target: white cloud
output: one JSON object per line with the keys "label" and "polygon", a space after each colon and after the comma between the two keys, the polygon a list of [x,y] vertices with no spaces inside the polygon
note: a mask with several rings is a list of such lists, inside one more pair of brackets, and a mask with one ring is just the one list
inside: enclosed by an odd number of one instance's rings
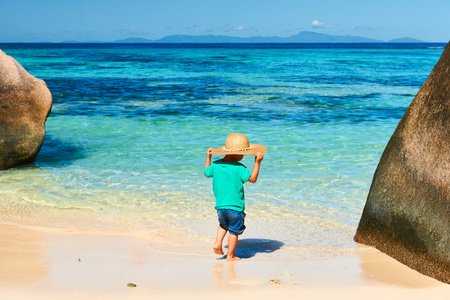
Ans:
{"label": "white cloud", "polygon": [[237,31],[257,31],[254,27],[244,26],[240,25],[242,26],[235,26],[233,29]]}
{"label": "white cloud", "polygon": [[220,30],[227,32],[230,32],[228,31],[232,30],[232,26],[228,24],[222,26],[220,26],[219,29]]}
{"label": "white cloud", "polygon": [[333,25],[326,24],[317,20],[314,20],[311,25],[314,28],[331,28],[335,26]]}
{"label": "white cloud", "polygon": [[186,25],[185,28],[187,30],[189,30],[197,28],[203,26],[200,24],[188,24],[190,25]]}
{"label": "white cloud", "polygon": [[371,31],[371,32],[376,30],[372,27],[364,26],[351,26],[350,29],[355,30],[360,30]]}
{"label": "white cloud", "polygon": [[239,25],[241,26],[234,26],[227,24],[222,26],[217,27],[218,30],[224,32],[238,31],[241,32],[258,32],[258,31],[255,27],[249,26]]}

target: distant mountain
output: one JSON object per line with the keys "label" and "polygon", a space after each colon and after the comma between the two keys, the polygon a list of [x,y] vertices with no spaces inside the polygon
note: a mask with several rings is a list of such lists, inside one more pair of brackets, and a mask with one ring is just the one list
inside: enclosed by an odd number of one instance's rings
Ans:
{"label": "distant mountain", "polygon": [[117,40],[111,43],[151,43],[155,42],[147,39],[142,38],[138,38],[132,37],[133,38],[128,38],[120,40]]}
{"label": "distant mountain", "polygon": [[405,37],[406,38],[401,38],[389,40],[388,43],[424,43],[424,42],[413,38]]}
{"label": "distant mountain", "polygon": [[219,35],[175,35],[167,36],[157,40],[151,40],[139,38],[130,38],[122,40],[114,41],[114,43],[383,43],[384,41],[356,36],[337,36],[305,31],[303,31],[298,34],[288,37],[265,37],[257,36],[245,38]]}
{"label": "distant mountain", "polygon": [[197,36],[185,35],[173,35],[167,36],[162,38],[158,40],[152,41],[155,43],[252,43],[251,38],[244,38],[227,36],[215,35],[201,35]]}
{"label": "distant mountain", "polygon": [[159,43],[378,43],[384,41],[355,36],[335,36],[312,32],[304,31],[289,37],[264,37],[258,36],[246,38],[234,37],[229,36],[207,35],[194,36],[186,35],[176,35],[168,36],[152,42]]}
{"label": "distant mountain", "polygon": [[[65,40],[60,43],[69,43],[73,44],[78,43],[124,43],[128,44],[135,43],[193,43],[203,44],[250,43],[270,43],[274,44],[281,43],[334,43],[377,43],[429,43],[427,42],[408,37],[393,39],[386,42],[381,40],[373,39],[357,36],[350,36],[352,35],[342,36],[330,35],[307,31],[303,31],[297,34],[287,37],[280,37],[274,36],[270,37],[256,36],[246,38],[220,35],[170,35],[157,40],[151,40],[143,38],[133,37],[109,42],[101,41],[88,41]],[[38,42],[41,43],[53,43],[51,42]]]}
{"label": "distant mountain", "polygon": [[357,36],[336,36],[318,33],[306,31],[299,32],[299,34],[284,38],[279,38],[280,42],[293,43],[378,43],[384,41],[379,40],[366,38]]}

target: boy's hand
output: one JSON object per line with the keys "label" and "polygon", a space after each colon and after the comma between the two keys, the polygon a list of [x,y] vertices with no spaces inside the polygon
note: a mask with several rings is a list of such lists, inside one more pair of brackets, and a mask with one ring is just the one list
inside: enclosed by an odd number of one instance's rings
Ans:
{"label": "boy's hand", "polygon": [[[204,167],[205,169],[211,165],[211,160],[212,154],[211,152],[215,149],[213,148],[209,148],[207,151],[207,155],[205,165]],[[205,175],[204,173],[205,177],[207,177],[206,174]]]}
{"label": "boy's hand", "polygon": [[213,148],[208,148],[207,153],[207,157],[211,158],[212,157],[212,153],[211,152],[215,149]]}
{"label": "boy's hand", "polygon": [[260,162],[262,161],[264,156],[263,153],[259,152],[257,152],[255,158],[255,164],[252,171],[250,178],[247,180],[252,183],[256,183],[256,182],[258,178],[260,166]]}

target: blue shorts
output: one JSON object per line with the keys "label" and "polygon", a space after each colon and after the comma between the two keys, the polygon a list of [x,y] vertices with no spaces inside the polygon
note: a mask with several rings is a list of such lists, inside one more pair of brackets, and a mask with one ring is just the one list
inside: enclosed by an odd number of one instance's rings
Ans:
{"label": "blue shorts", "polygon": [[229,234],[237,235],[241,235],[244,231],[246,227],[244,224],[244,220],[246,215],[244,212],[240,212],[235,210],[227,209],[218,209],[217,211],[218,215],[218,219],[221,227],[229,231],[231,233]]}

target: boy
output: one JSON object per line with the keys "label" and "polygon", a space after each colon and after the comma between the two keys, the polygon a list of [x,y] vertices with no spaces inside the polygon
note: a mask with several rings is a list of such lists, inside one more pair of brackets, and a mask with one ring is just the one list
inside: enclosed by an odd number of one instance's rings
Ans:
{"label": "boy", "polygon": [[[227,231],[229,231],[227,261],[233,261],[241,259],[234,255],[238,240],[238,235],[242,234],[245,228],[244,221],[245,215],[244,211],[245,207],[244,183],[248,181],[254,183],[256,182],[259,174],[260,164],[267,149],[264,145],[250,144],[246,136],[239,133],[233,133],[228,136],[224,147],[214,149],[210,147],[207,151],[207,155],[204,170],[205,177],[213,177],[213,190],[216,201],[215,207],[217,211],[220,224],[217,231],[216,240],[214,244],[213,249],[216,254],[223,255],[222,244]],[[251,155],[255,156],[255,164],[251,173],[244,165],[240,163],[244,155]],[[222,159],[211,162],[212,154],[225,155]]]}

